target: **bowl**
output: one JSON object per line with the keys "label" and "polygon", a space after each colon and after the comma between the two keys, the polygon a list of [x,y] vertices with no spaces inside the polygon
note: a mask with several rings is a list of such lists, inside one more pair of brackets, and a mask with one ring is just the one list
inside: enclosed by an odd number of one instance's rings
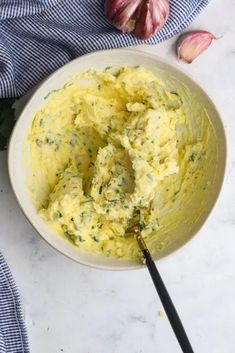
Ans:
{"label": "bowl", "polygon": [[[136,66],[141,65],[150,69],[165,81],[173,82],[178,88],[182,88],[189,92],[205,111],[209,119],[216,137],[215,141],[216,157],[208,167],[206,176],[210,185],[209,191],[196,197],[193,192],[186,208],[200,206],[202,210],[196,221],[184,223],[183,218],[177,221],[177,214],[172,226],[161,235],[160,239],[156,244],[155,261],[172,253],[188,242],[199,230],[205,222],[215,203],[220,191],[224,177],[226,154],[226,140],[223,125],[219,114],[215,106],[204,90],[191,78],[179,69],[157,56],[135,50],[117,49],[96,52],[75,59],[55,72],[39,86],[23,110],[14,128],[10,141],[8,159],[9,174],[12,187],[19,204],[27,218],[40,235],[53,247],[70,258],[80,263],[98,268],[116,270],[141,268],[143,266],[136,260],[123,260],[82,252],[72,244],[53,232],[38,214],[27,190],[26,181],[29,171],[29,146],[25,143],[34,115],[40,108],[45,101],[45,97],[53,90],[60,88],[76,74],[92,67],[97,70],[101,70],[108,66],[118,65],[123,66]],[[164,243],[164,248],[158,245]]]}

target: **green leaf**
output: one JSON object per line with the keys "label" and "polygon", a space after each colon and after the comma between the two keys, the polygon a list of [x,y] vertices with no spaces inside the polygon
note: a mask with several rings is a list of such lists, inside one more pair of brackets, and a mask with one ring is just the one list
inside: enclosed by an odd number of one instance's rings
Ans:
{"label": "green leaf", "polygon": [[0,99],[0,150],[2,150],[6,149],[7,142],[9,138],[15,122],[14,109],[12,106],[16,99],[14,98],[9,98],[5,99]]}
{"label": "green leaf", "polygon": [[7,143],[7,139],[3,136],[0,134],[0,151],[2,151],[6,149]]}

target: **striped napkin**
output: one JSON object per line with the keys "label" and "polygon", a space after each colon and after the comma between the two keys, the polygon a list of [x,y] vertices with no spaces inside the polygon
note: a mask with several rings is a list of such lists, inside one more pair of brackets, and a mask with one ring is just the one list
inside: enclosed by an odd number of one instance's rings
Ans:
{"label": "striped napkin", "polygon": [[168,38],[182,31],[207,4],[210,0],[170,0],[170,17],[162,30],[150,39],[145,41],[138,40],[131,34],[123,34],[112,27],[107,21],[104,14],[104,0],[10,0],[4,1],[0,0],[0,97],[15,97],[23,95],[32,87],[52,72],[77,56],[96,50],[122,47],[144,43],[149,44],[154,44]]}
{"label": "striped napkin", "polygon": [[3,257],[0,252],[0,353],[29,353],[28,343],[27,338],[26,331],[24,323],[23,314],[19,294],[9,268],[5,261]]}

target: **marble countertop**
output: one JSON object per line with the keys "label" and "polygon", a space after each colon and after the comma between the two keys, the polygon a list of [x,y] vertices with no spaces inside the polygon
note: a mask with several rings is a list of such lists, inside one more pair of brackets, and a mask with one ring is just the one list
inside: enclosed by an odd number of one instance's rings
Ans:
{"label": "marble countertop", "polygon": [[[8,182],[6,152],[0,152],[0,217],[1,251],[7,259],[22,295],[32,353],[50,352],[78,353],[176,353],[181,352],[167,319],[158,315],[162,307],[146,269],[124,272],[112,272],[96,270],[77,264],[63,256],[46,244],[37,234],[22,214]],[[235,353],[235,307],[234,303],[235,291],[235,114],[235,0],[212,0],[209,5],[190,27],[210,30],[221,39],[213,43],[207,52],[191,65],[180,63],[181,67],[195,78],[203,86],[214,101],[222,115],[228,140],[228,161],[223,189],[215,208],[205,225],[195,238],[184,248],[159,264],[159,269],[178,310],[196,352],[205,353]],[[175,38],[159,45],[140,48],[166,58],[173,63],[177,62],[174,52]]]}

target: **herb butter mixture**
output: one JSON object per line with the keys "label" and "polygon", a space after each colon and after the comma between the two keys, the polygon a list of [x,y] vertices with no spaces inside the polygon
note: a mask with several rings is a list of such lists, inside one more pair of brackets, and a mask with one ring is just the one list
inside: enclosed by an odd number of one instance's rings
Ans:
{"label": "herb butter mixture", "polygon": [[82,250],[116,257],[131,258],[138,256],[138,247],[133,236],[124,237],[131,218],[140,210],[142,234],[148,240],[153,239],[164,224],[163,220],[167,210],[174,209],[177,197],[190,191],[185,187],[196,182],[194,176],[200,177],[203,158],[206,154],[205,143],[208,134],[206,128],[199,137],[189,133],[186,112],[183,101],[179,93],[165,89],[164,84],[150,71],[141,67],[110,67],[101,72],[90,70],[76,77],[60,90],[53,92],[46,98],[45,105],[35,115],[29,137],[31,158],[32,180],[29,187],[39,213],[57,232],[64,235]]}

